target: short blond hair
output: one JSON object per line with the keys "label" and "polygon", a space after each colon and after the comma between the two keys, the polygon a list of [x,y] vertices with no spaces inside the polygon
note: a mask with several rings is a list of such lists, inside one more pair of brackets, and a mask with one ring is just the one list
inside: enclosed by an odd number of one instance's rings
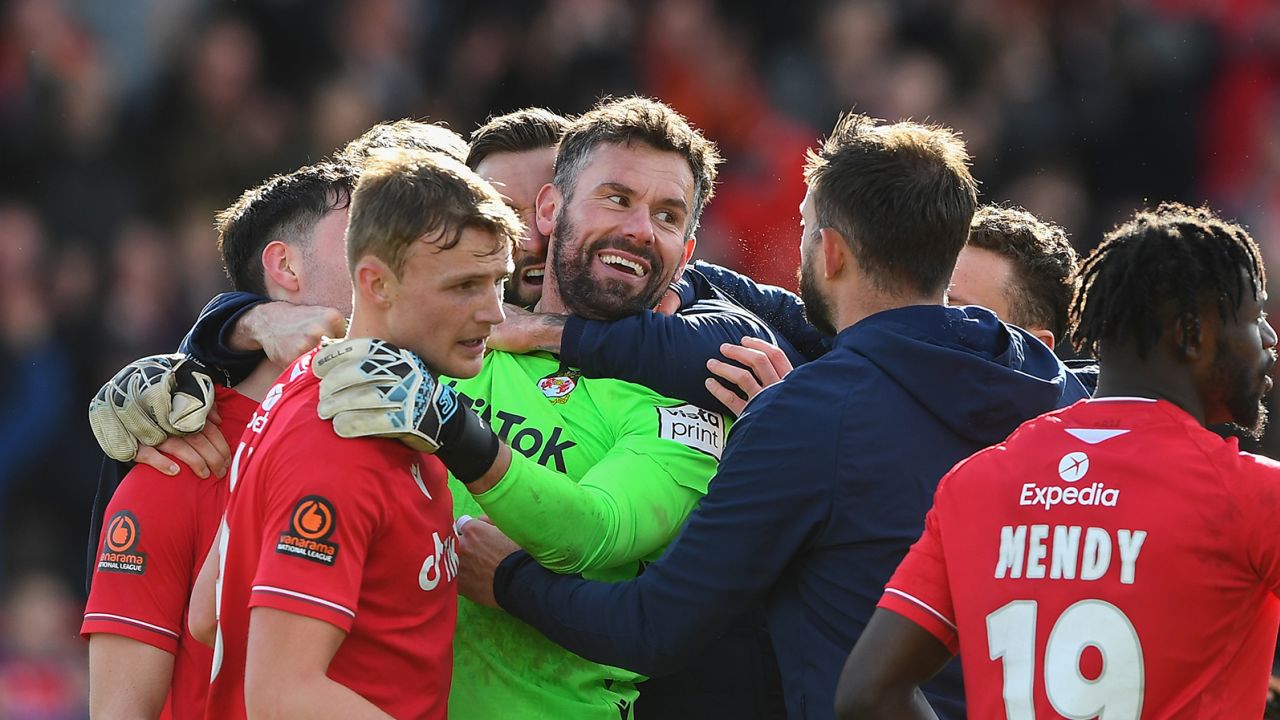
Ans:
{"label": "short blond hair", "polygon": [[400,149],[373,151],[366,162],[353,193],[347,235],[348,261],[353,273],[358,260],[370,254],[384,261],[400,277],[409,247],[420,239],[426,239],[441,251],[457,245],[465,228],[479,228],[492,232],[497,239],[491,253],[510,251],[525,233],[522,223],[493,187],[455,158],[439,153]]}

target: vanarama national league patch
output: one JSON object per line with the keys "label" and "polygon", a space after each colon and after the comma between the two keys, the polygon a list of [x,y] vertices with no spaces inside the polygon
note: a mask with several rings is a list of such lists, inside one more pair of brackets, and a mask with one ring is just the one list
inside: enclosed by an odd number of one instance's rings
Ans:
{"label": "vanarama national league patch", "polygon": [[277,553],[292,555],[330,566],[334,564],[339,549],[337,543],[329,539],[336,527],[336,512],[331,502],[319,495],[310,495],[301,499],[290,516],[289,527],[280,534],[276,548]]}
{"label": "vanarama national league patch", "polygon": [[111,572],[140,575],[145,574],[146,554],[137,549],[140,535],[140,524],[136,516],[128,510],[119,510],[108,521],[97,568],[99,572]]}

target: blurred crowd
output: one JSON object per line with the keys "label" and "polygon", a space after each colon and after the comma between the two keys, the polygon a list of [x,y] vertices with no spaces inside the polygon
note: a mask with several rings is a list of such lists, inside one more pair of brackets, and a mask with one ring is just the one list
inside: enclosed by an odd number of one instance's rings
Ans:
{"label": "blurred crowd", "polygon": [[[1280,275],[1280,10],[1273,0],[793,0],[782,2],[734,0],[255,0],[6,0],[0,5],[0,573],[0,718],[80,717],[82,648],[74,635],[83,582],[85,531],[100,457],[83,413],[90,396],[113,371],[136,356],[172,350],[204,301],[226,286],[215,244],[212,215],[261,179],[324,156],[379,120],[409,116],[445,121],[464,135],[491,114],[537,104],[568,113],[584,110],[603,94],[649,93],[672,104],[719,144],[727,162],[699,236],[698,255],[779,285],[795,286],[802,151],[847,108],[890,119],[927,119],[962,130],[986,201],[1013,202],[1066,227],[1079,250],[1089,249],[1122,213],[1165,198],[1209,204],[1248,225]],[[1274,432],[1263,449],[1280,447]]]}

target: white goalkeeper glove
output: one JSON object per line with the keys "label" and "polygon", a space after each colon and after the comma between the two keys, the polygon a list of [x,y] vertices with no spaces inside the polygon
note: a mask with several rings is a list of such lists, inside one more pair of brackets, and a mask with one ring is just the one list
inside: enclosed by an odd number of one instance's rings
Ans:
{"label": "white goalkeeper glove", "polygon": [[185,436],[202,430],[214,402],[214,385],[212,377],[205,366],[194,358],[173,354],[146,357],[129,364],[104,385],[90,402],[89,415],[90,426],[100,446],[107,455],[124,463],[135,458],[139,445],[156,446],[171,436]]}
{"label": "white goalkeeper glove", "polygon": [[439,382],[417,355],[384,341],[368,338],[354,338],[323,346],[312,362],[313,371],[321,380],[318,413],[322,419],[332,420],[335,433],[344,438],[367,437],[395,438],[419,452],[434,453],[463,482],[472,482],[487,471],[498,454],[499,441],[477,415],[462,403],[452,389]]}

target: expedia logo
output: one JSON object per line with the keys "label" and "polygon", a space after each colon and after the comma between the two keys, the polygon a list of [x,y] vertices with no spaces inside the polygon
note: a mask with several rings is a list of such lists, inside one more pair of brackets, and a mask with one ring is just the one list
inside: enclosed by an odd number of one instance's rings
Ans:
{"label": "expedia logo", "polygon": [[289,528],[280,534],[276,549],[277,553],[287,554],[331,566],[334,564],[339,547],[336,543],[329,540],[336,525],[336,513],[331,503],[326,499],[316,494],[301,499],[291,515]]}
{"label": "expedia logo", "polygon": [[1074,486],[1065,487],[1051,486],[1038,486],[1033,483],[1027,483],[1022,486],[1019,501],[1020,505],[1040,505],[1048,510],[1059,504],[1068,505],[1097,506],[1115,507],[1118,501],[1119,490],[1106,487],[1101,481],[1082,488]]}
{"label": "expedia logo", "polygon": [[135,515],[128,510],[121,510],[114,514],[107,524],[98,566],[99,572],[114,572],[140,575],[145,572],[146,554],[137,550],[140,531],[140,525]]}
{"label": "expedia logo", "polygon": [[[1058,504],[1067,505],[1098,506],[1115,507],[1118,501],[1119,489],[1107,488],[1103,482],[1095,482],[1087,486],[1038,486],[1034,483],[1026,483],[1022,486],[1019,499],[1019,505],[1039,505],[1048,511]],[[1090,461],[1086,453],[1078,451],[1066,453],[1060,460],[1057,471],[1059,478],[1068,483],[1077,483],[1089,473]]]}

